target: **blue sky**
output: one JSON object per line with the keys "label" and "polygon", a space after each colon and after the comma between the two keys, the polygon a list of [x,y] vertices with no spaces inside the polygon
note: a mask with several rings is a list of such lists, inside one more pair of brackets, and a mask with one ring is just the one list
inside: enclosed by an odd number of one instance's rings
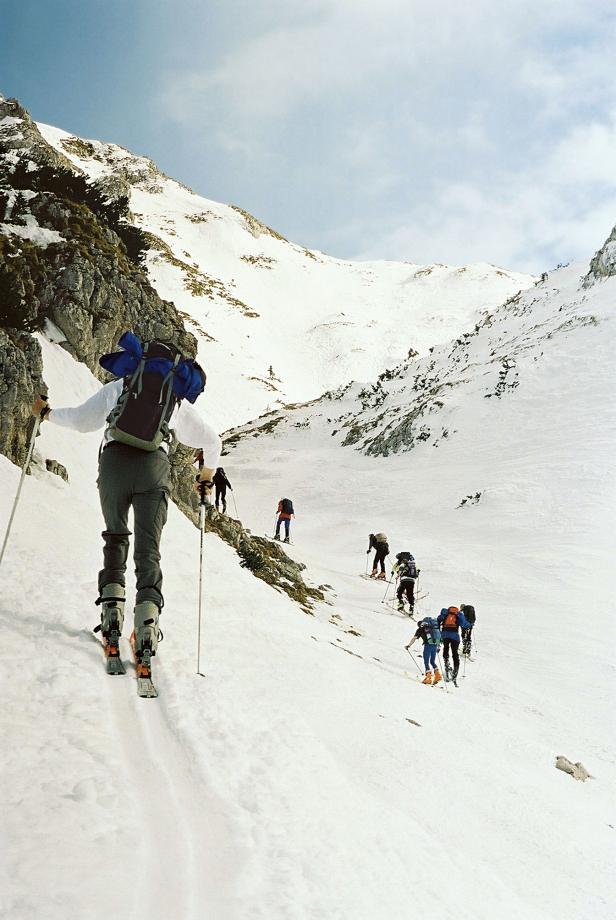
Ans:
{"label": "blue sky", "polygon": [[241,205],[294,241],[345,258],[388,258],[422,262],[490,261],[515,269],[536,271],[593,254],[616,222],[616,12],[612,0],[464,0],[251,0],[0,0],[0,92],[19,98],[35,118],[83,136],[113,141],[152,157],[164,171],[211,198]]}

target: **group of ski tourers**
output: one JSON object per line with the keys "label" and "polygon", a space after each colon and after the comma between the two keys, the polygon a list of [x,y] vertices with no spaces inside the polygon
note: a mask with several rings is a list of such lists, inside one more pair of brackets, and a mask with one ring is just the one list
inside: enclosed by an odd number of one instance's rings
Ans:
{"label": "group of ski tourers", "polygon": [[[221,439],[192,406],[205,387],[206,375],[195,359],[183,355],[173,344],[157,340],[143,341],[130,331],[120,337],[118,351],[101,356],[99,364],[115,378],[78,407],[52,409],[45,397],[36,398],[31,410],[37,421],[31,438],[30,457],[39,424],[46,420],[81,433],[104,430],[99,456],[97,484],[105,527],[103,538],[103,566],[98,575],[98,600],[101,623],[94,629],[101,634],[109,674],[125,673],[118,646],[124,622],[125,582],[129,544],[129,510],[133,512],[136,597],[131,645],[135,659],[140,695],[157,695],[151,680],[151,662],[161,637],[158,620],[164,604],[159,544],[167,516],[170,476],[169,451],[173,433],[179,442],[194,449],[198,469],[194,485],[200,497],[201,510],[215,487],[215,507],[226,513],[226,490],[233,488],[219,462],[222,446]],[[444,608],[438,618],[423,617],[407,649],[420,637],[424,643],[425,683],[437,683],[443,678],[435,661],[442,642],[446,671],[455,681],[459,667],[458,647],[462,628],[463,654],[470,654],[471,633],[476,617],[470,605]],[[399,552],[391,574],[397,577],[398,610],[405,611],[405,598],[412,617],[415,604],[415,585],[420,572],[411,553]],[[384,579],[389,546],[385,533],[370,534],[368,552],[375,551],[372,577]],[[281,527],[285,527],[284,543],[290,543],[290,524],[295,512],[291,499],[281,497],[277,508],[274,540],[281,540]],[[453,671],[449,671],[449,653],[453,657]]]}
{"label": "group of ski tourers", "polygon": [[[476,621],[475,608],[467,603],[442,609],[438,617],[424,617],[418,621],[416,633],[405,647],[407,651],[420,638],[423,643],[424,676],[422,684],[438,684],[443,678],[436,659],[442,645],[445,676],[445,680],[456,683],[460,665],[459,646],[462,641],[462,654],[470,659],[472,647],[471,635]],[[392,565],[391,578],[397,581],[396,595],[398,612],[406,612],[405,599],[408,604],[408,612],[412,619],[415,608],[415,588],[420,572],[413,555],[407,551],[396,553],[396,562]],[[374,534],[370,532],[367,553],[375,552],[370,578],[386,580],[385,560],[390,553],[388,539],[384,532]],[[453,667],[449,664],[451,655]]]}

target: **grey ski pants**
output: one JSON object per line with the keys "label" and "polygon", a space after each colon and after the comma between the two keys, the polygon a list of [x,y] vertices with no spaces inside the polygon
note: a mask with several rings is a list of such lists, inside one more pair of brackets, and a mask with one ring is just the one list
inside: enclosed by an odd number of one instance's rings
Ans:
{"label": "grey ski pants", "polygon": [[124,585],[129,545],[128,513],[132,506],[134,519],[134,557],[137,593],[136,604],[149,599],[162,608],[163,604],[159,546],[163,528],[166,521],[170,478],[170,465],[167,455],[161,450],[149,452],[113,441],[102,452],[99,459],[98,489],[106,528],[103,534],[103,568],[98,575],[99,593],[105,585],[111,583]]}

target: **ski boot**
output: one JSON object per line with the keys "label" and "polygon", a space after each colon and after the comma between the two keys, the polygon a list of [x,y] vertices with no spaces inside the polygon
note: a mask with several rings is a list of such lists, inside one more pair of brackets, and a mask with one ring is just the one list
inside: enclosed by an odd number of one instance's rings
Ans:
{"label": "ski boot", "polygon": [[102,641],[107,662],[107,673],[112,674],[125,674],[125,669],[120,657],[119,642],[123,626],[125,598],[125,586],[115,583],[110,583],[101,588],[101,595],[96,603],[101,606],[101,622],[93,631],[102,633]]}
{"label": "ski boot", "polygon": [[274,540],[279,541],[279,543],[281,539],[279,533],[276,533],[274,537]]}
{"label": "ski boot", "polygon": [[442,676],[439,669],[435,667],[434,674],[433,684],[436,684],[442,680]]}
{"label": "ski boot", "polygon": [[134,630],[132,640],[138,677],[151,678],[151,659],[156,653],[159,637],[158,621],[159,617],[159,607],[154,601],[143,601],[135,605],[134,614]]}
{"label": "ski boot", "polygon": [[371,578],[375,578],[377,575],[377,569],[373,569],[370,575]]}
{"label": "ski boot", "polygon": [[404,613],[405,611],[404,602],[402,601],[398,601],[397,608],[398,612],[400,612]]}
{"label": "ski boot", "polygon": [[446,661],[444,665],[445,669],[445,681],[447,682],[451,681],[452,677],[452,674],[451,667],[448,661]]}
{"label": "ski boot", "polygon": [[284,538],[283,542],[286,544],[290,544],[290,539],[288,536]]}
{"label": "ski boot", "polygon": [[426,671],[426,673],[422,683],[427,685],[432,684],[432,675],[431,671]]}
{"label": "ski boot", "polygon": [[377,577],[380,580],[386,580],[386,576],[384,572],[380,572]]}

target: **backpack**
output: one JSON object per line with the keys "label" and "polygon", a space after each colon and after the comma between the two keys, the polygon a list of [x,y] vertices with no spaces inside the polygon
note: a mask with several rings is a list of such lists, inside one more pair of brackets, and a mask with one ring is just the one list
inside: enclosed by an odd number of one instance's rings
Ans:
{"label": "backpack", "polygon": [[281,513],[290,514],[294,514],[293,504],[291,500],[287,498],[283,498],[281,501]]}
{"label": "backpack", "polygon": [[388,543],[388,539],[385,533],[378,533],[376,534],[375,535],[375,542],[378,543],[383,543],[387,544]]}
{"label": "backpack", "polygon": [[396,559],[400,562],[414,560],[413,556],[409,551],[403,551],[396,554]]}
{"label": "backpack", "polygon": [[165,440],[170,441],[169,421],[177,405],[185,398],[193,404],[205,387],[205,374],[196,362],[185,358],[175,346],[158,341],[142,343],[134,334],[127,332],[121,337],[119,344],[124,351],[104,355],[99,360],[100,365],[115,376],[124,378],[124,386],[116,404],[107,418],[107,433],[112,439],[146,451],[156,451]]}
{"label": "backpack", "polygon": [[457,607],[451,607],[447,609],[445,618],[442,625],[443,629],[456,630],[458,629],[458,619],[459,611]]}
{"label": "backpack", "polygon": [[417,579],[417,570],[415,561],[411,558],[412,559],[405,560],[401,563],[400,570],[400,578],[408,578]]}
{"label": "backpack", "polygon": [[424,628],[426,639],[426,643],[430,645],[438,645],[441,640],[441,631],[436,620],[430,616],[422,620],[422,627]]}

